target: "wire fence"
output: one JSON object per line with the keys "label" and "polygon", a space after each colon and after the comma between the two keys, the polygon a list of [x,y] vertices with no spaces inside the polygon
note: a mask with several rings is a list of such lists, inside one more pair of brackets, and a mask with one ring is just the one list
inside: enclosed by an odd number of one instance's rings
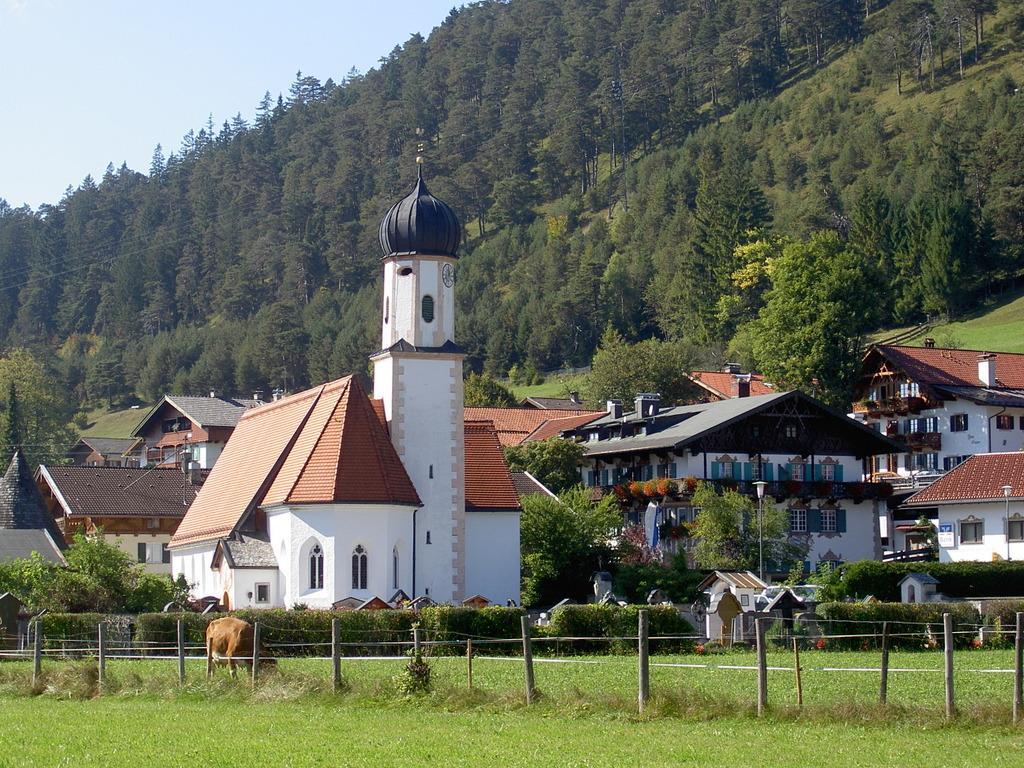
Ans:
{"label": "wire fence", "polygon": [[[755,672],[756,683],[748,688],[760,716],[769,708],[768,673],[793,673],[797,706],[803,707],[803,675],[809,673],[878,675],[878,704],[886,705],[890,674],[942,676],[946,718],[957,714],[954,686],[954,646],[969,636],[976,637],[983,626],[962,624],[955,627],[951,614],[944,614],[940,632],[935,623],[900,621],[841,621],[836,624],[863,626],[864,632],[820,632],[814,636],[800,636],[794,620],[764,617],[755,620],[754,663],[732,657],[699,659],[688,657],[708,652],[697,634],[650,635],[648,611],[640,610],[636,634],[615,637],[538,635],[524,615],[519,637],[488,637],[452,632],[450,639],[432,639],[420,629],[384,631],[392,640],[380,640],[381,630],[366,631],[375,640],[341,641],[340,621],[334,619],[329,637],[308,639],[308,631],[254,622],[247,644],[232,656],[209,652],[205,643],[187,642],[184,621],[178,620],[176,643],[111,637],[106,621],[97,625],[95,632],[45,638],[40,621],[31,622],[27,639],[0,635],[0,661],[31,661],[33,687],[43,679],[44,670],[67,660],[95,660],[100,693],[104,684],[107,661],[177,663],[178,683],[186,684],[188,662],[206,662],[207,677],[214,673],[216,665],[226,663],[235,675],[238,664],[246,668],[253,687],[259,686],[260,670],[268,664],[295,657],[329,663],[334,690],[343,688],[342,662],[392,662],[464,656],[468,686],[473,687],[473,660],[522,666],[524,699],[530,705],[537,695],[535,667],[555,665],[584,668],[614,666],[620,670],[630,663],[620,652],[626,646],[636,650],[637,707],[642,713],[651,699],[651,669]],[[1021,720],[1024,684],[1024,612],[1016,614],[1013,642],[1012,666],[963,666],[956,671],[961,675],[1013,676],[1012,717],[1015,723]],[[942,667],[889,666],[893,641],[902,638],[928,639],[925,646],[942,653]],[[878,664],[831,664],[827,653],[815,654],[815,664],[803,665],[800,654],[849,641],[870,644]],[[687,658],[650,658],[651,643],[691,644]],[[261,635],[270,629],[279,637],[302,633],[302,639],[261,642]],[[604,655],[565,655],[583,645],[587,650],[604,649]],[[613,648],[621,650],[617,657],[607,653]],[[780,654],[787,653],[789,661],[780,662]],[[773,664],[768,663],[768,650],[772,650]]]}

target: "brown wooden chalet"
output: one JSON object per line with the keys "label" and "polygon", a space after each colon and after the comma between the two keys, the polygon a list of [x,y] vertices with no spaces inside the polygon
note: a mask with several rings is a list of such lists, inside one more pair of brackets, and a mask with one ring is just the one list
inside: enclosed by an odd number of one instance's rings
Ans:
{"label": "brown wooden chalet", "polygon": [[84,436],[67,452],[67,457],[74,466],[117,466],[138,467],[140,463],[138,456],[133,453],[132,449],[138,442],[136,438],[115,438]]}

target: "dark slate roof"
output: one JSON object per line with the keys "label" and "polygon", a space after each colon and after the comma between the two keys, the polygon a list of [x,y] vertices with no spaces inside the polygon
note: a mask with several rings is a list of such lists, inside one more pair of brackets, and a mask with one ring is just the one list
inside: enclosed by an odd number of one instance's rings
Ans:
{"label": "dark slate roof", "polygon": [[[588,432],[595,427],[617,424],[646,422],[650,425],[647,434],[584,443],[586,457],[682,448],[704,436],[766,409],[775,404],[794,398],[807,403],[833,417],[836,428],[844,427],[872,448],[868,455],[899,451],[898,444],[875,431],[799,391],[791,391],[673,407],[662,411],[653,417],[638,416],[635,411],[625,414],[619,420],[608,415],[584,425],[577,434]],[[576,430],[570,430],[565,433],[570,436]]]}
{"label": "dark slate roof", "polygon": [[462,236],[462,229],[457,217],[447,204],[430,194],[419,170],[417,181],[413,191],[390,209],[381,222],[379,229],[379,239],[384,257],[403,254],[417,254],[456,257]]}
{"label": "dark slate roof", "polygon": [[105,456],[115,455],[120,456],[131,448],[136,442],[136,438],[116,438],[84,436],[78,441],[85,444],[98,453]]}
{"label": "dark slate roof", "polygon": [[562,410],[584,411],[589,409],[583,403],[577,400],[570,398],[536,397],[526,397],[521,401],[520,405],[525,406],[532,406],[539,409],[545,410],[549,409]]}
{"label": "dark slate roof", "polygon": [[1014,407],[1019,408],[1024,407],[1024,389],[992,388],[969,386],[935,386],[936,391],[941,395],[946,395],[951,398],[967,400],[980,404],[998,407]]}
{"label": "dark slate roof", "polygon": [[404,339],[400,339],[389,347],[378,352],[371,356],[371,358],[390,352],[438,353],[453,354],[466,354],[466,350],[451,340],[446,340],[441,346],[431,347],[414,345],[408,342]]}
{"label": "dark slate roof", "polygon": [[16,559],[28,558],[33,552],[38,552],[43,559],[49,562],[65,564],[58,542],[64,539],[54,539],[45,529],[26,529],[22,530],[0,529],[0,562]]}
{"label": "dark slate roof", "polygon": [[190,484],[183,472],[177,469],[131,468],[126,467],[40,466],[40,477],[51,489],[68,516],[182,517],[208,475],[208,470],[198,471],[199,485]]}
{"label": "dark slate roof", "polygon": [[264,536],[238,533],[229,538],[223,539],[219,542],[219,545],[231,568],[278,568],[278,562],[268,539]]}
{"label": "dark slate roof", "polygon": [[63,538],[54,519],[47,511],[44,502],[22,452],[19,448],[14,454],[11,462],[0,483],[0,529],[47,530],[54,542],[63,543]]}
{"label": "dark slate roof", "polygon": [[134,430],[133,436],[140,436],[148,423],[164,403],[168,403],[201,427],[235,427],[242,415],[250,409],[264,405],[264,401],[251,399],[239,399],[224,397],[205,397],[174,395],[165,395],[150,411]]}
{"label": "dark slate roof", "polygon": [[514,471],[510,473],[517,494],[521,500],[527,496],[539,494],[553,496],[555,495],[538,480],[528,472],[524,471]]}

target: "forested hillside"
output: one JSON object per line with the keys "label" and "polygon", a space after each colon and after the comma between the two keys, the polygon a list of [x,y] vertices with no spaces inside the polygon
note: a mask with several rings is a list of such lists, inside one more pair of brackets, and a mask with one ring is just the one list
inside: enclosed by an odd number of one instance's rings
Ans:
{"label": "forested hillside", "polygon": [[[123,167],[69,189],[62,200],[35,212],[0,204],[0,323],[7,348],[28,348],[67,390],[70,407],[177,392],[291,390],[366,366],[378,342],[378,222],[391,203],[412,188],[417,141],[423,141],[429,187],[461,213],[468,232],[458,278],[459,334],[473,368],[502,376],[514,365],[544,369],[589,363],[608,327],[627,343],[654,337],[684,344],[691,360],[713,362],[726,352],[771,371],[776,340],[813,299],[850,305],[847,315],[827,317],[842,344],[875,326],[961,311],[982,293],[1011,283],[1024,265],[1024,7],[1011,0],[513,0],[481,3],[453,12],[426,40],[416,35],[369,72],[323,81],[301,73],[284,96],[265,95],[252,124],[239,117],[191,131],[174,151],[157,149],[145,174]],[[797,385],[816,373],[811,369],[775,375]]]}

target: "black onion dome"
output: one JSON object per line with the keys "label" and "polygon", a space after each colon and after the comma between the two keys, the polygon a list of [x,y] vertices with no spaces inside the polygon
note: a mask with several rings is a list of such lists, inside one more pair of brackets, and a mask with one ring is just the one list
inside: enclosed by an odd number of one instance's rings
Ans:
{"label": "black onion dome", "polygon": [[392,207],[381,222],[379,229],[379,241],[385,257],[397,254],[418,254],[456,257],[462,234],[462,228],[452,209],[445,203],[430,194],[419,171],[416,185],[411,193]]}

